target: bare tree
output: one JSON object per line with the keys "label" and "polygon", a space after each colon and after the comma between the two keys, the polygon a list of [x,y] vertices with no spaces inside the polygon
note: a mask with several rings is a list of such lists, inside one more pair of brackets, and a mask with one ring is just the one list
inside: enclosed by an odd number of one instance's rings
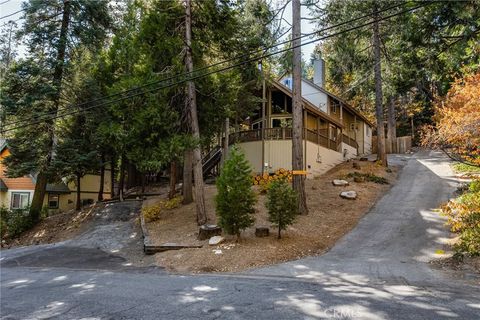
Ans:
{"label": "bare tree", "polygon": [[[202,164],[200,145],[200,136],[198,120],[196,98],[195,83],[191,80],[187,82],[186,93],[186,107],[189,111],[190,125],[191,132],[196,144],[192,151],[193,155],[193,173],[195,185],[194,190],[197,215],[197,224],[202,225],[206,223],[207,219],[205,206],[203,177]],[[186,11],[185,22],[186,29],[185,42],[186,48],[185,46],[186,57],[185,61],[187,74],[192,74],[193,70],[192,45],[192,29],[191,0],[185,0],[185,7]]]}
{"label": "bare tree", "polygon": [[[301,7],[300,0],[292,0],[292,17],[293,57],[293,100],[292,129],[293,133],[292,138],[292,170],[303,170],[303,155],[302,142],[303,120],[302,114],[303,112],[302,104],[301,81],[301,38],[301,28],[300,9]],[[293,189],[297,191],[299,199],[298,204],[298,210],[300,214],[307,214],[308,210],[306,202],[305,185],[305,177],[302,175],[293,175]]]}

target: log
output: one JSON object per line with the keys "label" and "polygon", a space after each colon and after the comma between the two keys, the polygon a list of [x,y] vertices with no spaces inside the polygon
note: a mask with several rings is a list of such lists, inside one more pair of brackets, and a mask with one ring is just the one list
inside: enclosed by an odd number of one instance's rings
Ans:
{"label": "log", "polygon": [[221,235],[222,231],[222,229],[216,225],[210,225],[206,224],[199,227],[198,240],[204,240],[212,238],[210,237]]}
{"label": "log", "polygon": [[267,227],[256,227],[255,234],[256,237],[268,237],[269,235],[269,228]]}

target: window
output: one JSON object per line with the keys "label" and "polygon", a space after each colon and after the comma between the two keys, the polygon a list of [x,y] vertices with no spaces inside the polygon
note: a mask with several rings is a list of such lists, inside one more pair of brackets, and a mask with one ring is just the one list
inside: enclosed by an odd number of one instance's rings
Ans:
{"label": "window", "polygon": [[51,209],[58,209],[59,207],[59,195],[57,194],[49,194],[48,197],[48,208]]}
{"label": "window", "polygon": [[282,123],[281,120],[282,119],[272,119],[272,128],[280,128]]}
{"label": "window", "polygon": [[12,192],[11,197],[11,209],[24,209],[28,207],[30,198],[30,193],[26,192]]}

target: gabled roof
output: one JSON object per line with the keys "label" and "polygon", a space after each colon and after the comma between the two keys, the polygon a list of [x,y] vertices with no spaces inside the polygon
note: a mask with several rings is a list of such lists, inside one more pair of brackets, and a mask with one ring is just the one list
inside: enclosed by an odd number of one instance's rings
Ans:
{"label": "gabled roof", "polygon": [[1,152],[7,147],[7,143],[6,139],[2,138],[0,138],[0,152]]}

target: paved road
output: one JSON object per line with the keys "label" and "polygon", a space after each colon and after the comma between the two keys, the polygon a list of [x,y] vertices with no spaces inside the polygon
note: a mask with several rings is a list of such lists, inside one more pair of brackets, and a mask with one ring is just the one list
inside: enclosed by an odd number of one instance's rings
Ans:
{"label": "paved road", "polygon": [[444,242],[448,235],[443,226],[443,220],[431,210],[452,194],[456,185],[444,157],[436,153],[422,152],[410,157],[394,156],[391,160],[405,165],[397,185],[382,199],[351,233],[346,236],[328,254],[234,275],[169,275],[159,269],[132,266],[126,259],[118,255],[126,247],[135,246],[135,239],[117,248],[94,248],[96,236],[86,235],[77,244],[73,241],[55,246],[38,247],[3,251],[1,258],[1,319],[260,319],[480,319],[480,293],[478,280],[472,276],[461,278],[431,268],[427,262],[435,256],[435,250],[444,248]]}

